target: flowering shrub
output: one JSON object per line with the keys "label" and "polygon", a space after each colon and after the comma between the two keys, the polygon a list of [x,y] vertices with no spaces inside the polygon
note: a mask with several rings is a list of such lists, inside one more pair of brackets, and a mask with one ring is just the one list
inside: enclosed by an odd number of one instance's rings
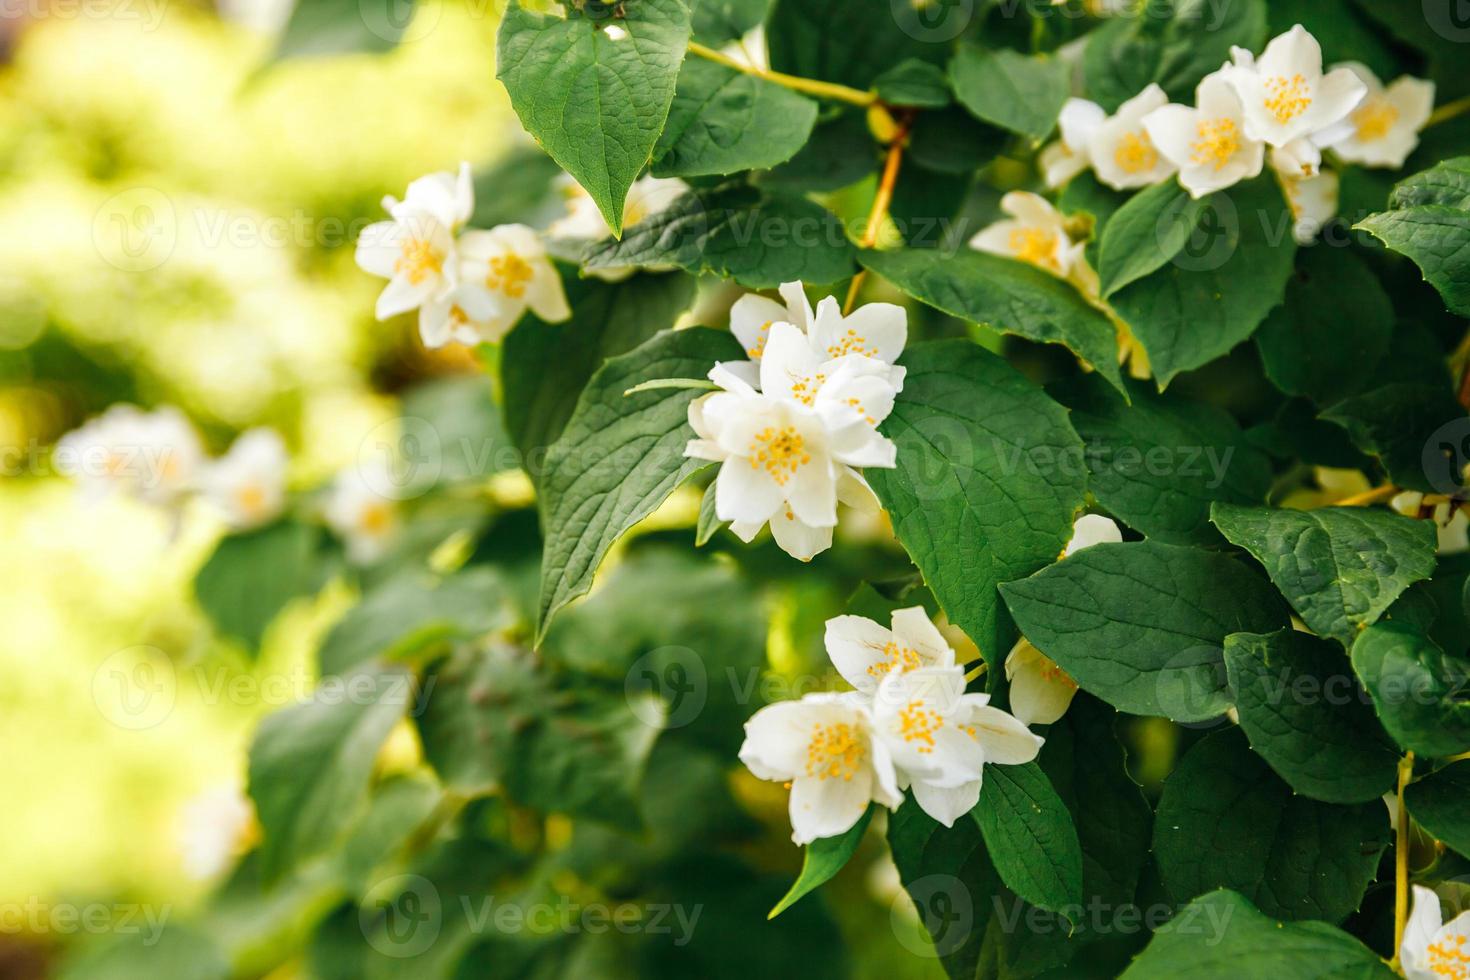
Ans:
{"label": "flowering shrub", "polygon": [[[264,721],[251,750],[249,784],[262,839],[221,894],[297,889],[313,962],[354,962],[372,976],[689,974],[843,972],[816,891],[879,835],[927,938],[911,947],[955,977],[1101,976],[1470,977],[1470,920],[1439,907],[1463,901],[1470,850],[1470,568],[1466,537],[1470,281],[1470,106],[1450,20],[1365,2],[1010,3],[948,8],[877,4],[571,0],[563,10],[511,3],[499,31],[499,79],[538,146],[479,176],[466,167],[417,179],[356,245],[361,269],[384,280],[377,317],[414,313],[425,346],[474,345],[494,384],[470,376],[410,393],[396,437],[366,450],[321,499],[285,494],[281,446],[256,432],[209,466],[174,419],[108,414],[72,438],[103,461],[77,473],[167,506],[197,487],[234,529],[198,576],[198,597],[220,630],[251,647],[284,604],[342,569],[363,595],[321,647],[319,694]],[[626,944],[568,929],[488,930],[448,903],[494,892],[531,907],[570,881],[612,901],[691,895],[723,924],[671,941],[638,910]],[[725,778],[738,757],[740,800],[766,816],[783,811],[804,863],[782,898],[730,852],[745,816]],[[177,941],[207,976],[261,971],[254,944],[201,929]],[[758,697],[723,680],[761,667],[818,683]],[[113,450],[138,443],[175,449],[144,481]],[[382,746],[409,730],[411,764],[384,772]],[[1163,744],[1163,772],[1145,772],[1135,756],[1150,737]]]}

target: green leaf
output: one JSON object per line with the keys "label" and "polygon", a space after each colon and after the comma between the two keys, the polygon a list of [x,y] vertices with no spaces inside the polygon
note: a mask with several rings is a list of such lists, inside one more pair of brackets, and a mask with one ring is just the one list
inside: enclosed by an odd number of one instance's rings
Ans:
{"label": "green leaf", "polygon": [[790,160],[758,178],[762,187],[774,190],[805,192],[833,191],[856,183],[875,171],[879,162],[879,151],[868,129],[865,113],[855,109],[843,109],[832,115],[824,115],[814,128],[813,135],[804,148]]}
{"label": "green leaf", "polygon": [[808,141],[817,116],[818,103],[785,87],[698,57],[684,62],[666,125],[654,149],[652,171],[656,177],[725,175],[744,170],[770,168],[791,159]]}
{"label": "green leaf", "polygon": [[1084,477],[1080,461],[1081,445],[1062,408],[998,357],[967,341],[940,341],[911,347],[900,360],[908,369],[905,385],[883,430],[897,445],[897,469],[869,469],[866,475],[891,518],[894,530],[946,613],[975,641],[993,667],[1014,641],[1013,633],[994,589],[1000,583],[1024,576],[1055,559],[1070,538],[1072,519],[1083,503]]}
{"label": "green leaf", "polygon": [[1028,56],[1009,49],[987,50],[970,44],[960,46],[949,67],[949,75],[959,102],[980,120],[1023,135],[1037,142],[1046,137],[1056,125],[1058,115],[1069,94],[1069,68],[1061,59],[1047,55]]}
{"label": "green leaf", "polygon": [[119,936],[96,948],[80,947],[80,955],[70,956],[58,974],[62,980],[158,980],[161,976],[173,980],[226,980],[233,975],[227,954],[212,937],[192,927],[171,923],[155,935],[140,916],[131,929],[118,929]]}
{"label": "green leaf", "polygon": [[647,163],[668,116],[678,74],[691,34],[691,16],[687,0],[643,0],[618,7],[615,15],[598,18],[573,8],[566,17],[530,12],[517,0],[505,11],[498,37],[497,76],[506,86],[512,105],[524,126],[550,154],[593,198],[615,235],[621,234],[626,193]]}
{"label": "green leaf", "polygon": [[1314,799],[1335,803],[1356,803],[1376,800],[1395,786],[1398,754],[1365,701],[1347,661],[1333,644],[1302,632],[1288,629],[1269,634],[1233,634],[1225,640],[1225,662],[1241,725],[1255,751],[1295,790]]}
{"label": "green leaf", "polygon": [[1060,664],[1082,687],[1123,711],[1191,722],[1217,717],[1230,706],[1222,655],[1225,637],[1234,632],[1270,632],[1288,623],[1288,609],[1267,583],[1230,557],[1204,550],[1150,542],[1092,545],[1028,578],[1001,586],[1001,592],[1022,633],[1046,655]]}
{"label": "green leaf", "polygon": [[1106,297],[1121,288],[1161,268],[1182,251],[1196,230],[1204,210],[1208,205],[1209,197],[1195,199],[1176,181],[1165,181],[1140,191],[1109,216],[1100,238],[1099,251],[1099,272],[1102,296]]}
{"label": "green leaf", "polygon": [[473,177],[475,209],[467,225],[476,228],[492,228],[500,224],[519,223],[542,227],[565,214],[566,200],[554,182],[561,170],[550,156],[534,145],[510,146],[488,166],[476,170]]}
{"label": "green leaf", "polygon": [[1258,503],[1266,498],[1273,473],[1269,458],[1251,446],[1231,416],[1215,406],[1187,399],[1170,392],[1158,393],[1149,385],[1130,381],[1131,407],[1098,378],[1087,376],[1059,389],[1057,397],[1072,410],[1071,421],[1086,445],[1090,493],[1113,515],[1151,539],[1177,544],[1218,544],[1221,536],[1208,521],[1211,502]]}
{"label": "green leaf", "polygon": [[590,377],[606,359],[632,350],[661,330],[669,329],[694,299],[695,281],[681,273],[655,275],[642,273],[612,284],[595,279],[571,279],[566,285],[573,316],[561,324],[546,324],[527,314],[505,340],[499,367],[505,407],[505,425],[521,455],[523,466],[538,484],[541,478],[545,453],[560,435]]}
{"label": "green leaf", "polygon": [[1064,344],[1122,391],[1117,359],[1116,329],[1106,315],[1088,303],[1071,285],[1029,264],[967,249],[951,256],[939,249],[901,249],[886,251],[865,250],[858,255],[862,264],[911,296],[948,314],[1037,342]]}
{"label": "green leaf", "polygon": [[1375,622],[1410,584],[1429,577],[1435,566],[1436,536],[1432,525],[1382,509],[1337,507],[1303,511],[1221,504],[1213,505],[1210,517],[1228,540],[1253,554],[1312,631],[1351,647],[1359,631]]}
{"label": "green leaf", "polygon": [[1274,310],[1254,336],[1268,378],[1281,390],[1326,405],[1359,391],[1373,377],[1390,346],[1395,318],[1391,300],[1367,264],[1346,248],[1311,248],[1300,253],[1296,269],[1287,286],[1284,305]]}
{"label": "green leaf", "polygon": [[794,75],[839,83],[866,90],[881,73],[907,59],[914,58],[938,63],[945,57],[953,32],[939,37],[914,10],[890,6],[887,0],[775,0],[765,24],[771,68]]}
{"label": "green leaf", "polygon": [[983,123],[956,105],[919,113],[912,123],[905,160],[923,169],[943,174],[970,175],[989,164],[1004,150],[1010,137],[1004,130]]}
{"label": "green leaf", "polygon": [[932,941],[932,950],[951,977],[976,977],[981,947],[1002,888],[998,874],[991,863],[977,821],[960,819],[952,828],[944,828],[925,813],[911,798],[888,818],[888,843],[902,883],[913,901],[923,928]]}
{"label": "green leaf", "polygon": [[1440,294],[1449,310],[1459,316],[1470,317],[1470,211],[1438,205],[1426,205],[1372,215],[1356,224],[1355,228],[1369,232],[1392,250],[1404,255],[1418,265],[1424,277]]}
{"label": "green leaf", "polygon": [[853,251],[840,219],[819,205],[800,197],[762,191],[739,183],[693,190],[674,201],[667,209],[642,221],[620,241],[609,240],[592,247],[585,256],[587,270],[634,265],[674,265],[694,273],[711,273],[753,289],[773,288],[783,282],[797,280],[810,284],[832,283],[852,275]]}
{"label": "green leaf", "polygon": [[1456,492],[1464,486],[1463,466],[1470,457],[1465,450],[1465,409],[1458,403],[1448,385],[1399,384],[1386,385],[1338,402],[1320,416],[1343,427],[1356,447],[1378,458],[1394,483],[1406,489],[1446,493]]}
{"label": "green leaf", "polygon": [[1288,919],[1319,919],[1336,923],[1357,909],[1391,835],[1386,812],[1380,801],[1349,806],[1322,803],[1297,795],[1248,747],[1242,733],[1226,729],[1204,738],[1189,750],[1166,781],[1155,819],[1154,854],[1164,885],[1177,901],[1186,901],[1217,888],[1230,888],[1248,897],[1267,914]]}
{"label": "green leaf", "polygon": [[276,61],[294,58],[361,53],[381,53],[393,49],[402,38],[416,10],[413,0],[403,3],[392,0],[296,0],[289,19],[281,34],[272,57]]}
{"label": "green leaf", "polygon": [[268,626],[292,599],[310,592],[318,579],[312,560],[322,539],[319,528],[287,519],[260,529],[224,537],[199,571],[194,584],[197,600],[220,634],[240,640],[251,654],[257,653]]}
{"label": "green leaf", "polygon": [[270,714],[261,723],[249,752],[249,788],[263,831],[260,858],[262,874],[271,881],[306,860],[335,846],[366,803],[368,784],[380,746],[415,698],[412,675],[402,670],[369,666],[341,677],[323,681],[309,702]]}
{"label": "green leaf", "polygon": [[846,865],[856,851],[871,820],[874,809],[871,805],[855,825],[842,835],[828,838],[820,838],[807,845],[804,851],[803,865],[799,876],[790,889],[770,911],[768,918],[774,918],[803,897],[831,879]]}
{"label": "green leaf", "polygon": [[625,397],[624,391],[642,381],[662,377],[697,377],[719,360],[739,357],[739,344],[726,332],[697,328],[659,334],[631,352],[608,360],[591,378],[563,432],[547,453],[541,501],[545,534],[538,639],[558,609],[590,587],[592,576],[612,543],[661,504],[677,486],[707,463],[685,458],[682,451],[690,436],[686,409],[699,393],[670,388]]}
{"label": "green leaf", "polygon": [[716,483],[712,480],[702,497],[697,520],[695,542],[696,547],[702,547],[726,523],[719,520],[716,511]]}
{"label": "green leaf", "polygon": [[1364,630],[1352,647],[1352,664],[1357,675],[1372,696],[1380,722],[1401,747],[1427,757],[1451,757],[1470,749],[1470,662],[1446,654],[1434,642],[1407,624],[1381,623]]}
{"label": "green leaf", "polygon": [[1404,802],[1414,820],[1435,837],[1463,856],[1470,855],[1470,809],[1465,804],[1470,798],[1470,760],[1453,763],[1411,784],[1405,789]]}
{"label": "green leaf", "polygon": [[980,826],[991,859],[1006,886],[1031,904],[1056,912],[1082,903],[1083,872],[1081,847],[1072,817],[1039,765],[1033,762],[1022,765],[995,765],[986,767],[979,802],[972,813]]}
{"label": "green leaf", "polygon": [[710,46],[719,47],[730,41],[737,41],[762,22],[767,12],[768,0],[693,0],[693,27],[695,40]]}
{"label": "green leaf", "polygon": [[376,657],[385,660],[410,660],[453,640],[473,637],[514,624],[518,617],[510,594],[495,568],[471,567],[441,580],[415,570],[402,571],[373,588],[338,621],[323,641],[318,657],[323,674],[339,674]]}
{"label": "green leaf", "polygon": [[1109,301],[1146,350],[1161,389],[1179,372],[1195,369],[1221,356],[1251,336],[1273,307],[1281,302],[1297,248],[1291,233],[1291,215],[1272,177],[1265,176],[1210,196],[1186,245],[1163,267],[1113,292]]}
{"label": "green leaf", "polygon": [[1370,949],[1350,935],[1322,922],[1284,923],[1267,918],[1236,892],[1222,889],[1197,898],[1157,932],[1147,948],[1122,975],[1119,980],[1174,980],[1183,976],[1195,980],[1237,980],[1244,976],[1268,977],[1272,980],[1392,980],[1397,975]]}
{"label": "green leaf", "polygon": [[1135,15],[1111,18],[1091,34],[1083,55],[1084,91],[1111,113],[1151,83],[1157,82],[1175,102],[1191,104],[1198,81],[1231,59],[1230,46],[1237,45],[1258,52],[1266,40],[1266,0],[1148,0],[1147,6]]}
{"label": "green leaf", "polygon": [[916,59],[907,59],[880,75],[874,82],[874,87],[881,99],[889,105],[931,109],[943,108],[952,102],[950,84],[944,71],[934,64]]}
{"label": "green leaf", "polygon": [[637,793],[651,750],[664,724],[664,703],[656,697],[582,687],[555,688],[529,651],[500,644],[481,648],[465,648],[433,667],[423,683],[430,697],[416,719],[426,756],[448,787],[473,795],[500,789],[515,802],[538,809],[593,819],[632,829],[641,826]]}
{"label": "green leaf", "polygon": [[401,448],[416,455],[407,461],[418,468],[408,492],[484,480],[498,472],[515,468],[508,438],[502,424],[489,378],[476,374],[437,380],[415,386],[404,395],[401,406]]}
{"label": "green leaf", "polygon": [[1470,210],[1470,157],[1459,157],[1443,161],[1428,169],[1407,177],[1393,188],[1389,201],[1391,208],[1401,209],[1430,205],[1437,205],[1460,210]]}

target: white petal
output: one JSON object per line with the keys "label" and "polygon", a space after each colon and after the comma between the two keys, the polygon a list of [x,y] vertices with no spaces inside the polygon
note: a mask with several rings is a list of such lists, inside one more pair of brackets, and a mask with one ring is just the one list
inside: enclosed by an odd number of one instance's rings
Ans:
{"label": "white petal", "polygon": [[849,779],[837,778],[821,779],[801,776],[793,780],[789,806],[794,843],[804,845],[817,839],[838,836],[851,829],[861,817],[872,800],[872,772],[865,771]]}
{"label": "white petal", "polygon": [[803,523],[800,519],[784,510],[778,510],[769,520],[772,536],[778,546],[790,556],[800,561],[809,561],[816,555],[830,548],[833,540],[833,527],[813,527]]}
{"label": "white petal", "polygon": [[721,467],[716,483],[716,512],[720,520],[765,523],[782,505],[782,490],[767,471],[745,459],[736,457],[728,460]]}
{"label": "white petal", "polygon": [[895,610],[892,614],[892,630],[894,635],[904,647],[917,651],[928,665],[947,667],[955,665],[955,652],[921,605]]}
{"label": "white petal", "polygon": [[974,736],[980,742],[987,763],[1002,764],[1022,764],[1034,760],[1044,741],[1041,737],[1030,732],[1028,728],[1013,716],[999,709],[987,705],[974,707],[969,710],[968,724],[974,729]]}
{"label": "white petal", "polygon": [[758,360],[762,356],[770,327],[774,323],[788,320],[788,314],[786,308],[772,300],[754,293],[743,295],[730,309],[730,329],[741,344],[748,358]]}
{"label": "white petal", "polygon": [[842,319],[840,333],[836,338],[823,340],[827,355],[833,358],[852,353],[861,353],[889,364],[895,362],[905,347],[907,336],[907,314],[903,307],[888,303],[867,303]]}
{"label": "white petal", "polygon": [[1063,716],[1076,694],[1077,685],[1055,664],[1023,639],[1013,649],[1006,662],[1006,673],[1011,682],[1010,693],[1011,711],[1016,719],[1026,725],[1053,723]]}
{"label": "white petal", "polygon": [[744,725],[745,739],[739,751],[739,759],[759,778],[776,781],[788,780],[803,772],[807,761],[807,749],[813,725],[817,723],[810,704],[802,701],[785,701],[766,706],[757,711]]}
{"label": "white petal", "polygon": [[832,466],[828,461],[813,454],[810,462],[797,466],[785,488],[785,498],[793,515],[811,527],[833,527],[837,523],[836,506],[836,481]]}
{"label": "white petal", "polygon": [[1412,910],[1406,925],[1399,951],[1401,960],[1406,968],[1416,967],[1433,980],[1434,974],[1427,971],[1427,948],[1434,940],[1442,925],[1442,915],[1438,896],[1431,889],[1418,885],[1412,885]]}
{"label": "white petal", "polygon": [[956,787],[944,788],[921,780],[913,783],[912,788],[915,800],[925,813],[946,827],[952,827],[956,821],[971,811],[978,803],[982,784],[980,778]]}
{"label": "white petal", "polygon": [[843,678],[857,690],[870,694],[876,690],[881,677],[886,675],[892,664],[888,647],[894,642],[893,633],[869,618],[853,615],[843,615],[827,620],[824,638],[825,648],[833,664]]}
{"label": "white petal", "polygon": [[805,331],[809,329],[814,318],[812,308],[800,281],[793,281],[780,284],[778,291],[786,302],[789,322]]}
{"label": "white petal", "polygon": [[1102,515],[1094,514],[1084,514],[1074,521],[1072,536],[1063,552],[1063,557],[1069,556],[1083,549],[1099,543],[1118,543],[1122,541],[1121,530],[1115,521]]}
{"label": "white petal", "polygon": [[542,260],[533,264],[534,273],[527,287],[526,301],[535,315],[543,321],[549,323],[562,322],[570,317],[571,312],[560,277],[551,262]]}
{"label": "white petal", "polygon": [[1058,118],[1061,137],[1066,148],[1075,156],[1081,159],[1084,169],[1087,163],[1086,150],[1091,136],[1106,118],[1106,113],[1100,105],[1089,100],[1077,98],[1069,98],[1064,104]]}

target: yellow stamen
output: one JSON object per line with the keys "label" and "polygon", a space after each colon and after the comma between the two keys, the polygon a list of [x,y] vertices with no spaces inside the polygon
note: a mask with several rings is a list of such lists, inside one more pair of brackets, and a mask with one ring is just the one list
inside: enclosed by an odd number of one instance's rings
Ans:
{"label": "yellow stamen", "polygon": [[1466,937],[1462,935],[1452,935],[1427,947],[1428,966],[1432,973],[1447,980],[1470,980],[1470,953],[1466,949]]}
{"label": "yellow stamen", "polygon": [[400,256],[395,262],[394,268],[395,274],[403,274],[412,285],[419,285],[432,275],[437,276],[441,273],[443,257],[429,240],[423,239],[411,238],[402,243]]}
{"label": "yellow stamen", "polygon": [[361,531],[373,535],[381,534],[391,527],[393,520],[392,508],[385,502],[378,501],[368,504],[361,513],[359,519],[359,527]]}
{"label": "yellow stamen", "polygon": [[1142,130],[1125,134],[1119,141],[1114,153],[1114,163],[1127,174],[1139,174],[1152,170],[1157,166],[1159,159],[1158,153],[1146,132]]}
{"label": "yellow stamen", "polygon": [[235,493],[235,501],[241,513],[250,518],[256,518],[265,512],[267,502],[265,490],[257,484],[250,483],[238,488]]}
{"label": "yellow stamen", "polygon": [[1240,148],[1238,127],[1236,121],[1226,116],[1214,119],[1200,121],[1197,126],[1198,139],[1192,144],[1191,162],[1197,165],[1213,164],[1214,169],[1218,171],[1228,164]]}
{"label": "yellow stamen", "polygon": [[1380,96],[1367,99],[1350,117],[1356,128],[1356,136],[1359,141],[1366,142],[1376,141],[1387,136],[1399,118],[1399,110],[1385,98]]}
{"label": "yellow stamen", "polygon": [[1058,242],[1058,234],[1052,231],[1034,227],[1022,227],[1011,230],[1008,240],[1009,248],[1017,259],[1059,272],[1060,267],[1055,255]]}
{"label": "yellow stamen", "polygon": [[867,749],[858,731],[851,724],[841,722],[814,726],[807,753],[806,774],[821,780],[838,777],[848,782],[859,771],[866,757]]}
{"label": "yellow stamen", "polygon": [[922,700],[914,699],[898,711],[900,735],[907,743],[920,742],[917,751],[921,754],[930,754],[935,746],[935,734],[944,727],[943,717],[937,713],[926,708]]}
{"label": "yellow stamen", "polygon": [[790,391],[793,397],[802,404],[808,406],[812,406],[817,393],[826,379],[825,373],[818,373],[809,377],[800,377],[792,383]]}
{"label": "yellow stamen", "polygon": [[778,485],[784,486],[800,467],[811,462],[811,454],[805,450],[803,437],[790,425],[777,430],[769,426],[756,434],[748,452],[751,467],[764,467]]}
{"label": "yellow stamen", "polygon": [[1265,85],[1268,95],[1263,105],[1279,123],[1286,124],[1302,114],[1312,103],[1312,98],[1304,77],[1300,73],[1290,77],[1278,76],[1267,79]]}
{"label": "yellow stamen", "polygon": [[849,328],[844,335],[834,343],[827,346],[827,353],[830,358],[837,358],[849,354],[859,354],[871,357],[877,357],[877,349],[866,347],[866,340],[853,329]]}
{"label": "yellow stamen", "polygon": [[870,666],[867,670],[868,675],[881,678],[895,671],[906,673],[922,666],[922,656],[918,651],[901,645],[895,641],[889,641],[883,648],[884,661]]}
{"label": "yellow stamen", "polygon": [[489,272],[485,281],[487,288],[500,292],[509,297],[518,299],[524,297],[527,285],[533,277],[534,273],[529,263],[514,253],[507,253],[489,260]]}

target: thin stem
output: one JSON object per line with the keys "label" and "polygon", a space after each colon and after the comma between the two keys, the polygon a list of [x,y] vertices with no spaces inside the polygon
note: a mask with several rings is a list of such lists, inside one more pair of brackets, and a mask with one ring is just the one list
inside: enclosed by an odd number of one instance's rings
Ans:
{"label": "thin stem", "polygon": [[1392,965],[1394,969],[1399,969],[1399,953],[1407,921],[1409,905],[1408,867],[1409,857],[1409,829],[1410,819],[1404,803],[1404,793],[1412,775],[1414,755],[1408,751],[1399,763],[1396,798],[1397,814],[1397,824],[1395,844],[1395,927]]}
{"label": "thin stem", "polygon": [[1399,488],[1392,484],[1386,484],[1371,490],[1338,501],[1335,506],[1367,506],[1388,500],[1399,492]]}
{"label": "thin stem", "polygon": [[[909,112],[898,121],[898,129],[889,145],[883,171],[860,243],[862,248],[871,248],[876,244],[883,222],[888,212],[901,168],[902,158],[913,116]],[[866,273],[866,269],[860,269],[853,278],[843,308],[844,315],[852,310]]]}
{"label": "thin stem", "polygon": [[819,97],[837,100],[864,107],[871,106],[878,101],[877,94],[843,85],[805,78],[749,65],[697,42],[691,41],[688,48],[690,53],[733,69],[797,91]]}
{"label": "thin stem", "polygon": [[1440,106],[1433,111],[1425,124],[1425,128],[1431,127],[1450,120],[1470,111],[1470,95]]}

